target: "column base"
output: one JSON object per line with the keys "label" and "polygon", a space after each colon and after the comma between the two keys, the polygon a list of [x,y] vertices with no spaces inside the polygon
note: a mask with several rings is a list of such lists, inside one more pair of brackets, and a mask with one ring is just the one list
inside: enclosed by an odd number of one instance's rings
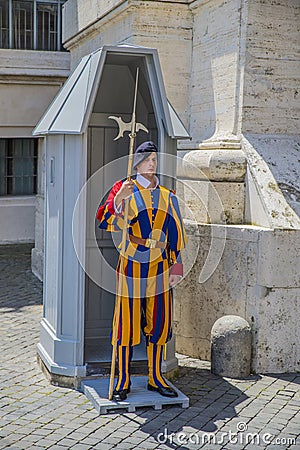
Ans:
{"label": "column base", "polygon": [[206,140],[199,144],[199,149],[210,150],[219,149],[240,150],[241,148],[241,140],[235,135],[230,134],[226,135],[214,136],[209,139]]}

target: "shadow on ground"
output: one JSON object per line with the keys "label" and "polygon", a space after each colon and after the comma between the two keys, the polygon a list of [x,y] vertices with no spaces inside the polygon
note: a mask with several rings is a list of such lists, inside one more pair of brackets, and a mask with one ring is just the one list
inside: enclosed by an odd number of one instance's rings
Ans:
{"label": "shadow on ground", "polygon": [[[209,369],[202,369],[186,367],[181,367],[179,373],[179,378],[173,383],[190,398],[190,406],[187,410],[180,407],[171,407],[165,408],[163,412],[158,415],[158,412],[151,409],[144,410],[137,414],[147,422],[140,426],[141,431],[151,436],[166,449],[173,449],[177,448],[184,449],[189,449],[193,444],[201,445],[202,439],[206,440],[211,432],[212,434],[211,438],[221,440],[221,432],[216,433],[220,427],[220,425],[237,416],[236,406],[250,399],[243,391],[233,385],[225,379],[212,374]],[[252,382],[260,379],[260,375],[254,375],[242,380]],[[237,431],[234,428],[232,432]]]}
{"label": "shadow on ground", "polygon": [[292,373],[268,373],[264,374],[275,379],[278,380],[286,381],[288,383],[292,382],[298,384],[300,384],[300,372],[296,372]]}

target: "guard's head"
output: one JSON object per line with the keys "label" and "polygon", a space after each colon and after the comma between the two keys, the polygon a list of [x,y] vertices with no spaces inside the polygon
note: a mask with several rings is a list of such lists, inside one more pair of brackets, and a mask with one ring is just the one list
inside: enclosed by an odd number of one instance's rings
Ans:
{"label": "guard's head", "polygon": [[134,155],[133,165],[133,169],[135,169],[136,170],[138,165],[147,158],[148,158],[151,153],[154,152],[158,153],[157,146],[151,141],[145,141],[137,147],[137,148]]}

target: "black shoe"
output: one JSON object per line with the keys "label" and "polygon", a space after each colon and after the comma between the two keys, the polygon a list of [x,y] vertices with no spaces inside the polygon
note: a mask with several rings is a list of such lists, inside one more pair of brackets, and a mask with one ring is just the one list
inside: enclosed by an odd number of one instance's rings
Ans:
{"label": "black shoe", "polygon": [[157,392],[161,395],[166,397],[170,397],[174,398],[179,396],[178,395],[176,391],[172,388],[170,386],[166,387],[155,387],[148,383],[147,389],[151,391]]}
{"label": "black shoe", "polygon": [[116,390],[116,388],[113,392],[113,396],[112,399],[117,402],[123,401],[126,400],[127,396],[130,392],[130,386],[129,388],[120,390]]}

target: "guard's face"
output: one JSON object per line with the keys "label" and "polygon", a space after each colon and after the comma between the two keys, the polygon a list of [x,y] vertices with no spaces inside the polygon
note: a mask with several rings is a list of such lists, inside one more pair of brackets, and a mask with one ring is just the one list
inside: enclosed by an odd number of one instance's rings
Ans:
{"label": "guard's face", "polygon": [[153,175],[156,173],[157,165],[157,153],[155,152],[151,152],[148,157],[141,162],[137,167],[137,172],[143,175],[147,174],[149,175]]}

